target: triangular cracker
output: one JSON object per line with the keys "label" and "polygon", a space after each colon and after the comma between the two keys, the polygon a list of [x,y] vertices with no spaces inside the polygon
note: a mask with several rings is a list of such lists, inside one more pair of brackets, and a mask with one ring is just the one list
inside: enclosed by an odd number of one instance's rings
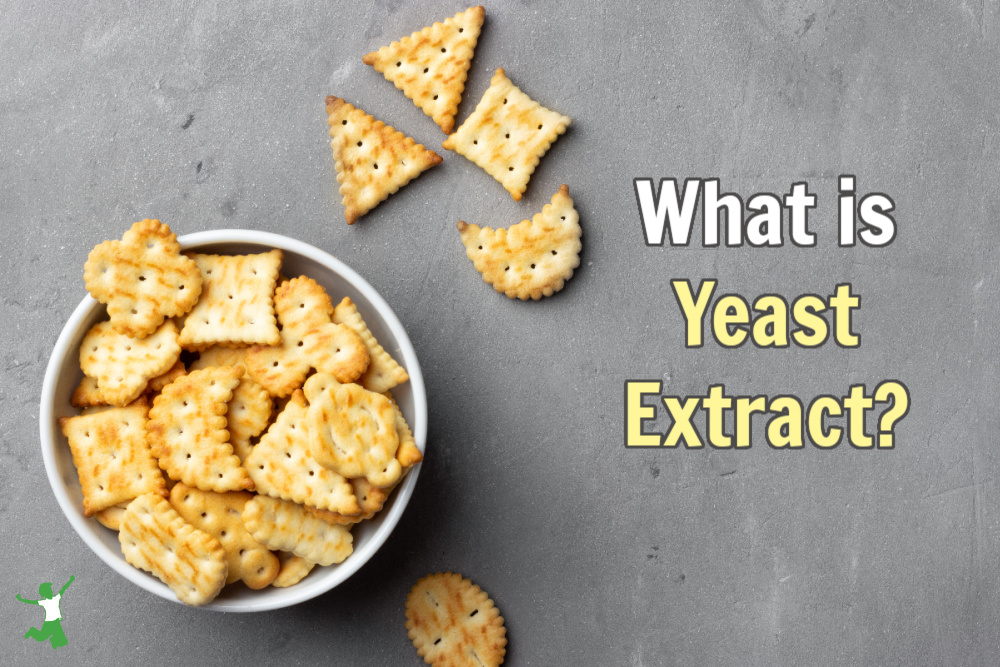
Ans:
{"label": "triangular cracker", "polygon": [[320,465],[310,453],[306,422],[307,406],[302,390],[296,390],[276,421],[254,447],[245,461],[246,467],[259,493],[343,514],[358,515],[361,511],[352,487],[344,477]]}
{"label": "triangular cracker", "polygon": [[558,136],[562,134],[571,123],[571,119],[541,106],[516,87],[500,67],[491,80],[491,85],[471,115],[443,144],[444,148],[461,154],[485,170],[503,185],[515,200],[520,200],[538,163]]}
{"label": "triangular cracker", "polygon": [[218,492],[253,489],[253,483],[228,441],[226,418],[228,403],[244,371],[238,367],[215,367],[191,372],[166,387],[154,401],[147,426],[153,453],[162,469],[173,479],[201,489]]}
{"label": "triangular cracker", "polygon": [[378,342],[361,316],[352,300],[348,297],[344,297],[334,310],[333,321],[347,325],[359,335],[364,343],[369,355],[369,365],[357,382],[367,389],[378,393],[382,393],[408,380],[408,374]]}
{"label": "triangular cracker", "polygon": [[482,6],[476,6],[445,20],[434,24],[364,56],[362,60],[380,72],[438,124],[446,134],[451,134],[470,65],[486,12]]}
{"label": "triangular cracker", "polygon": [[334,309],[330,298],[322,287],[312,279],[301,276],[281,284],[275,292],[275,308],[281,328],[279,346],[255,346],[246,353],[246,366],[251,377],[267,389],[273,396],[284,397],[302,385],[311,367],[332,374],[341,382],[350,382],[358,378],[367,367],[369,360],[365,344],[357,333],[346,325],[332,322]]}
{"label": "triangular cracker", "polygon": [[146,389],[148,381],[169,371],[178,360],[181,352],[176,328],[172,320],[166,320],[156,331],[142,339],[134,338],[118,333],[108,321],[96,323],[84,337],[79,352],[81,368],[85,375],[96,379],[100,397],[110,405],[123,406],[133,401]]}
{"label": "triangular cracker", "polygon": [[273,297],[283,256],[282,250],[275,249],[265,253],[252,255],[228,256],[198,254],[192,255],[204,277],[202,296],[185,319],[180,335],[180,344],[188,349],[222,343],[275,345],[280,339],[274,314]]}
{"label": "triangular cracker", "polygon": [[202,276],[194,262],[180,254],[180,246],[170,228],[158,220],[147,219],[135,223],[120,241],[106,241],[92,250],[85,265],[84,276],[86,287],[93,297],[107,305],[111,324],[117,332],[133,337],[144,337],[157,329],[166,317],[179,316],[189,311],[198,300],[202,287]]}
{"label": "triangular cracker", "polygon": [[337,97],[329,96],[326,101],[332,148],[347,222],[351,224],[425,170],[440,163],[440,156],[418,144],[414,140]]}
{"label": "triangular cracker", "polygon": [[150,492],[166,496],[166,484],[151,452],[146,433],[148,406],[144,398],[126,407],[111,408],[95,414],[60,418],[59,424],[68,441],[82,489],[84,515],[89,517],[96,513]]}
{"label": "triangular cracker", "polygon": [[510,298],[537,300],[560,290],[579,264],[579,253],[582,247],[578,216],[566,185],[562,185],[549,204],[530,220],[525,220],[507,229],[484,228],[461,221],[457,225],[468,256],[485,281]]}

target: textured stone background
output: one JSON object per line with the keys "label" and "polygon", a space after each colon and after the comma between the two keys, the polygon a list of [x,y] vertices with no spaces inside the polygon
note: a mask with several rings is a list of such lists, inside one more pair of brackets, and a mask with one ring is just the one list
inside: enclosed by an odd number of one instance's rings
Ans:
{"label": "textured stone background", "polygon": [[[449,1],[304,2],[46,3],[2,0],[0,9],[0,270],[7,280],[0,308],[0,574],[0,640],[5,664],[117,664],[419,664],[402,624],[408,587],[428,571],[459,570],[489,591],[508,621],[510,665],[996,664],[1000,646],[997,347],[998,8],[995,2],[495,2],[490,4],[458,120],[466,118],[500,65],[526,93],[575,120],[542,162],[520,204],[473,164],[454,154],[350,228],[343,221],[326,133],[323,96],[336,93],[435,149],[444,137],[434,123],[359,59],[365,52],[465,8]],[[344,585],[297,608],[245,617],[190,610],[148,595],[104,566],[72,531],[49,490],[39,451],[37,409],[45,363],[64,322],[83,295],[82,266],[90,247],[145,217],[159,217],[180,233],[231,227],[266,230],[301,238],[347,261],[381,291],[407,329],[423,365],[430,403],[428,454],[412,503],[392,537],[372,561]],[[624,379],[663,379],[667,394],[696,394],[721,381],[731,393],[814,396],[889,377],[908,383],[912,404],[893,451],[774,451],[757,423],[750,452],[627,450],[622,445]],[[820,237],[817,249],[646,248],[631,186],[636,177],[719,176],[726,192],[782,191],[804,179],[820,199],[811,224]],[[683,349],[683,323],[668,284],[673,277],[719,279],[720,289],[745,295],[826,293],[847,280],[864,299],[855,321],[862,349],[768,350]],[[536,213],[562,182],[570,184],[585,234],[581,268],[562,293],[541,303],[510,302],[483,283],[466,258],[453,225],[458,218],[501,227]],[[897,202],[898,237],[890,247],[841,249],[836,246],[836,176],[856,173],[860,192],[885,191]],[[13,597],[77,575],[62,605],[69,646],[57,652],[21,638],[40,613]]]}

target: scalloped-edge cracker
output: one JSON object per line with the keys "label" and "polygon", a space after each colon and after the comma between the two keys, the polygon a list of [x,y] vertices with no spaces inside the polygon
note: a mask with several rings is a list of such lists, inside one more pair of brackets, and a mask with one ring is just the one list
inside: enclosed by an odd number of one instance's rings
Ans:
{"label": "scalloped-edge cracker", "polygon": [[143,398],[129,406],[110,409],[94,414],[60,418],[59,425],[68,441],[82,490],[84,515],[90,517],[96,513],[146,493],[166,494],[166,484],[150,449],[146,432],[148,405]]}
{"label": "scalloped-edge cracker", "polygon": [[326,109],[336,170],[347,223],[351,224],[427,169],[443,161],[440,156],[418,144],[414,140],[341,99],[329,95],[326,99]]}
{"label": "scalloped-edge cracker", "polygon": [[221,492],[253,489],[253,483],[228,441],[226,422],[228,403],[243,373],[240,367],[215,367],[193,371],[167,386],[154,401],[147,426],[153,453],[162,469],[173,479],[204,490]]}
{"label": "scalloped-edge cracker", "polygon": [[352,487],[343,476],[320,465],[311,454],[307,428],[307,405],[301,390],[296,390],[283,410],[245,460],[245,465],[259,493],[343,514],[356,515],[361,511]]}
{"label": "scalloped-edge cracker", "polygon": [[246,355],[250,347],[231,348],[215,345],[207,348],[199,352],[199,357],[190,364],[189,370],[196,370],[216,366],[238,366],[243,367],[246,371]]}
{"label": "scalloped-edge cracker", "polygon": [[278,557],[252,537],[242,523],[242,511],[247,502],[253,498],[253,494],[246,492],[233,492],[219,493],[204,491],[178,483],[170,492],[170,503],[187,522],[218,539],[225,550],[228,564],[227,584],[242,580],[249,588],[257,590],[268,586],[279,575],[280,565]]}
{"label": "scalloped-edge cracker", "polygon": [[291,552],[315,564],[326,565],[340,563],[353,552],[353,536],[344,526],[330,524],[308,513],[304,506],[284,500],[258,495],[247,503],[242,513],[243,523],[256,540],[273,550]]}
{"label": "scalloped-edge cracker", "polygon": [[234,453],[245,463],[253,448],[251,441],[262,433],[269,424],[273,403],[271,396],[263,387],[248,377],[243,377],[233,392],[227,413],[227,428]]}
{"label": "scalloped-edge cracker", "polygon": [[84,375],[77,387],[74,390],[71,396],[70,402],[72,406],[82,408],[102,406],[107,405],[99,389],[97,379]]}
{"label": "scalloped-edge cracker", "polygon": [[494,603],[484,591],[459,574],[449,572],[429,575],[419,580],[409,593],[406,603],[406,628],[410,639],[425,662],[436,667],[455,667],[459,666],[496,667],[504,662],[507,641],[504,621]]}
{"label": "scalloped-edge cracker", "polygon": [[202,287],[201,272],[192,260],[180,254],[180,246],[170,228],[158,220],[147,219],[136,223],[124,235],[122,241],[112,240],[103,242],[92,250],[85,265],[84,278],[87,289],[94,298],[107,305],[112,327],[121,334],[133,337],[143,337],[155,331],[167,317],[179,316],[189,311],[198,300]]}
{"label": "scalloped-edge cracker", "polygon": [[194,254],[193,258],[204,277],[202,296],[185,319],[179,342],[185,347],[221,344],[250,345],[254,344],[275,345],[279,343],[280,337],[275,318],[273,296],[283,257],[282,250],[274,249],[269,252],[251,255],[218,255]]}
{"label": "scalloped-edge cracker", "polygon": [[315,566],[315,564],[301,557],[289,552],[278,551],[277,555],[281,564],[281,567],[278,575],[272,583],[272,587],[281,588],[288,587],[297,584],[308,575]]}
{"label": "scalloped-edge cracker", "polygon": [[366,369],[369,363],[369,356],[364,342],[358,334],[347,325],[332,322],[334,307],[324,288],[312,279],[302,276],[281,284],[275,294],[275,307],[281,327],[280,344],[275,346],[255,346],[247,352],[246,365],[250,376],[273,395],[280,397],[287,396],[302,385],[310,369],[333,374],[340,382],[349,382],[358,378]]}
{"label": "scalloped-edge cracker", "polygon": [[520,201],[532,174],[543,155],[572,122],[570,118],[541,106],[517,88],[500,67],[491,80],[491,84],[474,111],[456,131],[445,140],[443,148],[455,151],[477,164],[500,182],[516,201]]}
{"label": "scalloped-edge cracker", "polygon": [[333,322],[344,324],[356,332],[363,341],[368,352],[369,360],[368,366],[356,382],[365,388],[376,393],[382,393],[408,380],[408,374],[380,344],[370,330],[351,299],[345,296],[333,311]]}
{"label": "scalloped-edge cracker", "polygon": [[396,457],[403,469],[403,475],[423,460],[423,456],[415,441],[413,434],[391,392],[383,393],[390,401],[394,410],[395,426],[399,440]]}
{"label": "scalloped-edge cracker", "polygon": [[365,64],[372,66],[381,73],[439,125],[446,135],[451,133],[465,86],[467,75],[485,16],[483,6],[475,6],[425,28],[366,55],[362,59]]}
{"label": "scalloped-edge cracker", "polygon": [[352,515],[306,506],[307,511],[329,523],[346,525],[358,523],[364,520],[370,520],[382,509],[392,489],[383,489],[375,486],[362,477],[356,479],[348,480],[353,488],[354,495],[360,509],[360,513]]}
{"label": "scalloped-edge cracker", "polygon": [[145,392],[148,393],[158,393],[167,385],[186,374],[187,370],[182,361],[179,360],[165,373],[149,380]]}
{"label": "scalloped-edge cracker", "polygon": [[310,404],[307,414],[307,422],[310,451],[319,463],[350,479],[363,477],[376,486],[383,488],[393,485],[401,477],[402,469],[395,456],[400,441],[395,426],[395,411],[389,399],[352,383],[332,386],[324,391]]}
{"label": "scalloped-edge cracker", "polygon": [[166,499],[154,494],[143,494],[130,503],[121,520],[119,539],[126,562],[151,573],[165,583],[185,605],[198,606],[208,603],[216,597],[226,583],[228,566],[225,550],[216,538],[185,521]]}
{"label": "scalloped-edge cracker", "polygon": [[144,338],[133,338],[116,332],[109,321],[96,323],[84,337],[79,351],[80,365],[85,375],[95,378],[101,398],[108,404],[119,406],[127,405],[145,391],[149,380],[168,372],[178,360],[181,352],[176,327],[169,319],[154,332]]}
{"label": "scalloped-edge cracker", "polygon": [[580,221],[567,187],[564,183],[544,208],[530,220],[525,220],[508,228],[494,229],[460,221],[457,226],[468,257],[487,283],[510,298],[537,300],[561,290],[579,265],[579,254],[582,247]]}

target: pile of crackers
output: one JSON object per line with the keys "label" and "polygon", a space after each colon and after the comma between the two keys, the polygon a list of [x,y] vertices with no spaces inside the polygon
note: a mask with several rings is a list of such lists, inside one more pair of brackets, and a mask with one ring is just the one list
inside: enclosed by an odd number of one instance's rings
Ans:
{"label": "pile of crackers", "polygon": [[70,399],[82,414],[60,419],[81,483],[84,515],[117,532],[126,561],[159,577],[188,605],[202,605],[214,599],[226,584],[242,581],[252,589],[295,585],[315,567],[340,563],[353,552],[352,526],[376,516],[397,484],[423,457],[390,390],[409,379],[407,373],[378,342],[352,301],[345,297],[336,305],[320,284],[306,276],[283,278],[281,250],[252,255],[184,254],[169,227],[155,219],[138,222],[119,240],[99,244],[90,254],[84,270],[87,290],[107,307],[109,319],[93,326],[85,335],[79,353],[84,378]]}
{"label": "pile of crackers", "polygon": [[[471,62],[486,15],[483,6],[475,6],[363,56],[362,60],[392,82],[448,135],[442,146],[469,159],[499,181],[515,200],[520,202],[533,172],[554,141],[567,130],[573,120],[538,103],[514,85],[502,67],[497,69],[488,88],[472,114],[455,130],[455,121]],[[560,290],[579,264],[581,229],[568,186],[563,184],[542,212],[511,227],[496,229],[457,222],[469,258],[488,284],[511,298],[538,300]],[[441,156],[340,98],[326,97],[329,131],[346,219],[349,225],[432,166],[442,163]]]}

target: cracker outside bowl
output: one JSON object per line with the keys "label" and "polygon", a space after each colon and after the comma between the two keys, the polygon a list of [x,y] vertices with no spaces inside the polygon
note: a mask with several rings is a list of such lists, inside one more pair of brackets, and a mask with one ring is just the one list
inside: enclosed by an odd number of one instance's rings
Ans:
{"label": "cracker outside bowl", "polygon": [[[88,295],[75,309],[58,338],[45,372],[40,405],[40,435],[43,459],[50,485],[67,520],[89,548],[119,574],[146,590],[165,599],[181,604],[169,587],[147,573],[130,566],[123,558],[116,533],[83,516],[82,494],[68,445],[59,427],[58,418],[79,414],[70,404],[70,395],[83,377],[78,362],[78,349],[82,338],[94,323],[107,318],[106,307]],[[243,230],[212,230],[179,237],[182,249],[225,254],[249,254],[277,247],[285,252],[284,275],[307,275],[317,280],[333,295],[351,297],[383,346],[399,358],[411,377],[393,392],[414,432],[418,447],[424,452],[427,432],[427,404],[425,388],[414,348],[396,315],[373,287],[351,268],[326,252],[295,239],[271,233]],[[239,585],[226,587],[218,598],[199,609],[236,612],[266,611],[291,606],[325,593],[346,580],[374,555],[398,522],[412,494],[419,472],[419,465],[408,474],[378,517],[354,528],[354,553],[340,565],[315,569],[305,580],[289,588],[270,588],[256,592]]]}

